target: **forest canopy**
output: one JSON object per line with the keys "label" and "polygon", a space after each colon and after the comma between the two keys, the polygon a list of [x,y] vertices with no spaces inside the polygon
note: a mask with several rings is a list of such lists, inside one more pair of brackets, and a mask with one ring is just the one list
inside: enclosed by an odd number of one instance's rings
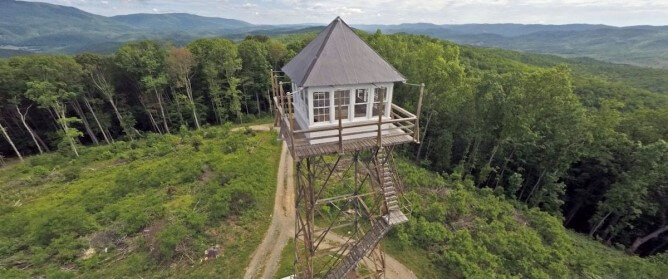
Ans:
{"label": "forest canopy", "polygon": [[[644,88],[609,80],[611,76],[622,77],[626,74],[616,66],[614,75],[604,75],[602,68],[582,74],[592,68],[562,65],[543,67],[525,63],[503,51],[465,47],[424,36],[401,34],[385,35],[378,32],[374,34],[359,33],[368,43],[412,82],[425,82],[425,103],[421,116],[422,144],[403,151],[425,168],[444,174],[458,173],[479,188],[488,188],[523,206],[542,210],[561,219],[566,227],[643,256],[665,252],[668,241],[668,156],[668,95],[651,92],[648,88],[666,88],[655,81]],[[50,55],[23,56],[0,60],[0,131],[3,137],[0,152],[5,160],[57,150],[64,156],[76,158],[82,145],[110,144],[116,141],[132,141],[152,133],[164,134],[233,122],[244,122],[271,112],[268,77],[270,69],[278,69],[314,37],[309,33],[276,38],[250,36],[239,42],[217,38],[200,39],[181,47],[155,41],[142,41],[124,45],[111,55],[85,53],[74,56]],[[413,112],[418,98],[414,88],[397,85],[395,102]],[[638,74],[635,67],[628,74]],[[668,76],[661,81],[668,84]]]}

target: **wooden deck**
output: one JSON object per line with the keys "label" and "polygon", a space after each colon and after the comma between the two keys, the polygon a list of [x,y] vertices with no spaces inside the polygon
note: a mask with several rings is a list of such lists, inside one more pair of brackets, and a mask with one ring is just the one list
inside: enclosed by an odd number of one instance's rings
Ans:
{"label": "wooden deck", "polygon": [[[294,152],[295,155],[299,158],[331,154],[336,154],[340,152],[340,146],[339,142],[332,142],[328,143],[323,143],[310,145],[296,146]],[[372,148],[377,146],[377,137],[366,138],[347,140],[342,141],[343,152],[355,151]],[[386,135],[381,137],[381,143],[383,147],[408,143],[414,142],[412,135],[404,134],[398,134],[396,135]]]}

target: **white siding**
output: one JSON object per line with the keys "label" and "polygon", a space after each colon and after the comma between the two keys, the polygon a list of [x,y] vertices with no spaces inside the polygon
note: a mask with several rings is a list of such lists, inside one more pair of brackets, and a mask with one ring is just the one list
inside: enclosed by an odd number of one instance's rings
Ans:
{"label": "white siding", "polygon": [[[303,90],[308,96],[308,103],[304,104],[305,112],[297,116],[300,126],[312,128],[317,127],[330,126],[334,127],[338,126],[338,121],[335,116],[336,111],[336,107],[334,98],[335,96],[334,92],[338,90],[349,90],[350,100],[348,112],[348,116],[342,119],[342,123],[365,122],[372,120],[378,120],[378,116],[372,116],[373,96],[375,88],[383,87],[387,88],[387,106],[384,107],[384,114],[383,118],[390,117],[391,108],[393,93],[393,83],[383,83],[379,84],[366,84],[330,87],[314,87],[304,88]],[[313,92],[329,92],[330,104],[330,116],[328,122],[314,122],[313,115]],[[366,89],[368,93],[366,105],[366,115],[363,117],[354,117],[355,95],[357,89]],[[344,140],[358,138],[373,137],[377,135],[377,126],[367,126],[344,129],[344,133],[360,132],[369,131],[368,133],[362,133],[343,137]],[[311,141],[311,144],[321,143],[325,142],[338,141],[338,131],[326,131],[324,132],[318,132],[307,134],[306,137],[332,136],[331,138],[321,139]],[[389,127],[387,123],[383,128]]]}

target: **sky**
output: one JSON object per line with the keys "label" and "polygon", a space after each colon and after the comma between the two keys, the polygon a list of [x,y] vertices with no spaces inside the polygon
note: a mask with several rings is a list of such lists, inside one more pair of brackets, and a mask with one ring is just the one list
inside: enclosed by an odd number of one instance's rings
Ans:
{"label": "sky", "polygon": [[401,0],[40,0],[44,2],[77,7],[88,12],[107,16],[136,13],[169,13],[180,12],[208,16],[238,19],[258,24],[328,23],[338,15],[351,24],[391,24],[425,22],[440,24],[486,23],[564,24],[577,23],[604,24],[618,26],[641,25],[668,25],[668,0],[415,0],[411,1]]}

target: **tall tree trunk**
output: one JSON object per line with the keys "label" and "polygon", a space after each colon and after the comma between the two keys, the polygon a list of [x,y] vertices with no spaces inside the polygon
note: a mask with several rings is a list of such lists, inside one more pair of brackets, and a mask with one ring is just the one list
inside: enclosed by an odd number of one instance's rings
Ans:
{"label": "tall tree trunk", "polygon": [[568,213],[565,221],[564,222],[564,226],[568,226],[569,224],[579,211],[581,208],[583,204],[583,202],[582,201],[578,201],[569,211],[569,213]]}
{"label": "tall tree trunk", "polygon": [[589,236],[591,237],[595,236],[594,235],[598,230],[604,223],[608,217],[613,213],[611,211],[607,213],[590,231]]}
{"label": "tall tree trunk", "polygon": [[497,176],[495,188],[499,187],[499,183],[503,178],[504,173],[507,167],[508,162],[509,162],[511,157],[513,156],[516,149],[516,145],[513,145],[513,148],[510,154],[505,158],[504,163],[502,167],[502,171],[500,172],[499,176]]}
{"label": "tall tree trunk", "polygon": [[420,138],[420,144],[419,144],[417,153],[416,157],[416,161],[417,163],[418,161],[419,163],[425,136],[426,137],[429,126],[430,120],[433,114],[434,113],[430,111],[425,124],[425,128],[423,134]]}
{"label": "tall tree trunk", "polygon": [[64,132],[65,137],[67,138],[70,144],[72,150],[77,158],[79,157],[78,151],[76,147],[76,144],[73,138],[68,134],[69,130],[69,126],[67,125],[65,111],[66,109],[64,104],[57,104],[53,106],[53,109],[58,118],[58,122],[59,121]]}
{"label": "tall tree trunk", "polygon": [[272,115],[274,113],[273,109],[273,105],[272,104],[273,100],[271,98],[270,91],[269,93],[270,89],[268,89],[267,88],[266,97],[268,101],[269,110]]}
{"label": "tall tree trunk", "polygon": [[157,123],[153,117],[152,113],[146,106],[144,102],[142,97],[140,95],[139,101],[142,106],[147,114],[152,125],[154,129],[157,133],[162,134],[162,133]]}
{"label": "tall tree trunk", "polygon": [[193,116],[197,130],[201,128],[200,125],[196,109],[196,106],[194,101],[191,83],[190,78],[186,77],[186,82],[185,84],[186,88],[186,92],[190,103]]}
{"label": "tall tree trunk", "polygon": [[[496,153],[497,153],[499,146],[500,145],[498,141],[493,148],[490,156],[485,166],[489,166],[491,169],[491,165]],[[492,173],[488,173],[486,177],[482,178],[483,177],[479,177],[479,180],[477,184],[477,188],[481,186],[483,182],[485,182],[489,181],[489,175]]]}
{"label": "tall tree trunk", "polygon": [[40,144],[37,140],[34,132],[29,126],[26,122],[26,114],[27,114],[30,107],[27,108],[25,114],[21,112],[21,111],[18,106],[19,105],[15,105],[16,110],[23,125],[29,133],[34,142],[38,149],[40,154],[44,154]]}
{"label": "tall tree trunk", "polygon": [[529,200],[532,195],[538,187],[542,179],[546,173],[546,170],[544,170],[541,174],[532,188],[532,189],[528,194],[525,200],[525,201],[527,204]]}
{"label": "tall tree trunk", "polygon": [[80,118],[88,135],[91,139],[95,145],[99,145],[99,141],[92,130],[88,121],[77,99],[76,101],[76,98],[72,104],[72,106],[77,114]]}
{"label": "tall tree trunk", "polygon": [[154,87],[154,89],[155,95],[158,101],[159,106],[162,117],[163,123],[166,133],[170,133],[166,116],[164,108],[162,102],[162,97],[159,93],[156,87]]}
{"label": "tall tree trunk", "polygon": [[635,253],[638,248],[643,244],[652,239],[657,237],[661,234],[667,231],[668,231],[668,225],[665,225],[647,235],[646,236],[637,238],[630,247],[628,252]]}
{"label": "tall tree trunk", "polygon": [[257,107],[257,115],[260,116],[261,112],[260,104],[259,99],[259,94],[257,90],[255,92]]}
{"label": "tall tree trunk", "polygon": [[25,161],[24,160],[18,149],[16,147],[12,140],[8,134],[4,126],[0,122],[0,129],[2,133],[5,138],[9,143],[12,147],[14,151],[21,161]]}
{"label": "tall tree trunk", "polygon": [[177,110],[179,118],[180,123],[178,124],[183,125],[185,122],[183,116],[181,107],[179,99],[177,95],[177,94],[172,86],[170,86],[170,91],[171,91],[177,106]]}
{"label": "tall tree trunk", "polygon": [[422,158],[426,158],[428,159],[430,154],[431,148],[432,138],[430,137],[427,142],[427,144],[424,157]]}
{"label": "tall tree trunk", "polygon": [[107,133],[105,130],[102,126],[87,98],[86,96],[83,96],[83,99],[86,106],[90,112],[94,119],[101,133],[102,133],[106,143],[109,144],[110,142],[108,135],[107,137]]}
{"label": "tall tree trunk", "polygon": [[[43,141],[39,134],[33,130],[35,136],[38,142],[41,144],[42,148],[45,152],[49,152],[50,150],[50,149],[47,144]],[[36,126],[34,123],[26,113],[26,122],[30,122],[29,125],[30,126]],[[56,128],[58,128],[57,126]]]}

